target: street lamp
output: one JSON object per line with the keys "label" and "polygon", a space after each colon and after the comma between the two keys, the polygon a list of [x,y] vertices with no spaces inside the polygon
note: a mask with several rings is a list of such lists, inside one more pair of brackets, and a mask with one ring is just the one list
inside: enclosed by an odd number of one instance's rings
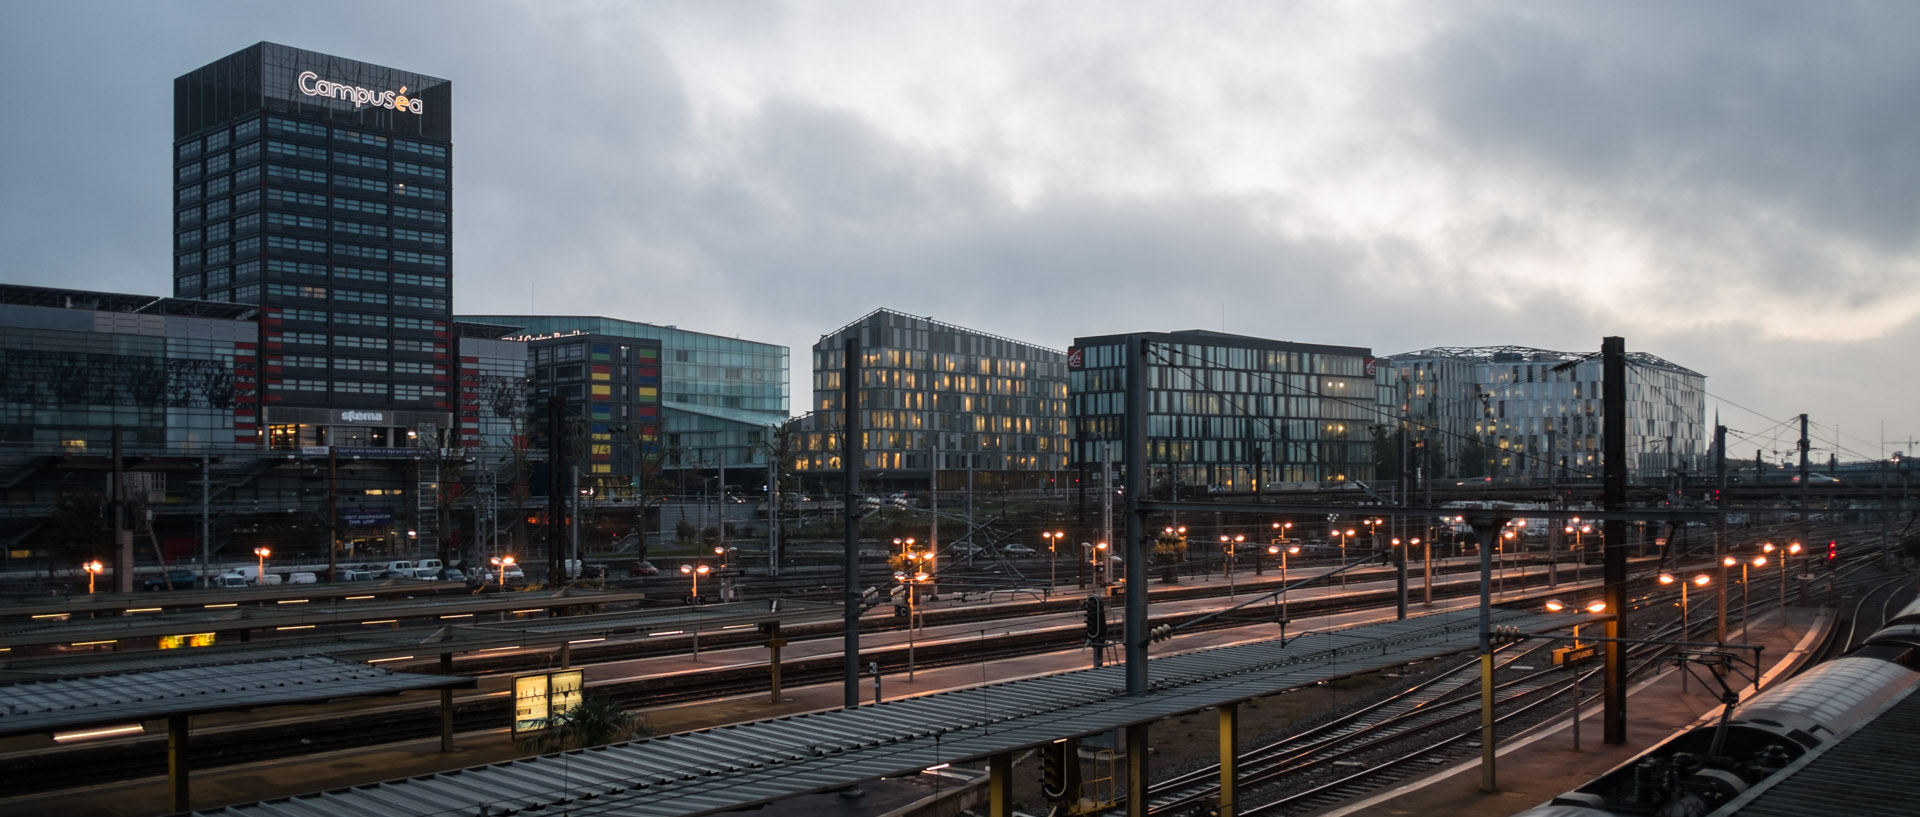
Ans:
{"label": "street lamp", "polygon": [[1285,629],[1288,618],[1287,606],[1288,584],[1287,575],[1288,555],[1298,555],[1299,549],[1298,545],[1290,545],[1284,546],[1277,544],[1268,547],[1268,553],[1281,556],[1282,582],[1281,599],[1282,607],[1280,624],[1282,641],[1285,641]]}
{"label": "street lamp", "polygon": [[[1412,537],[1405,541],[1405,545],[1409,550],[1401,553],[1400,558],[1404,560],[1412,547],[1423,546],[1424,564],[1424,604],[1428,606],[1432,605],[1432,586],[1433,570],[1431,546],[1431,542],[1425,542],[1419,537]],[[1395,537],[1390,541],[1397,552],[1404,542],[1400,538]]]}
{"label": "street lamp", "polygon": [[681,573],[690,575],[692,579],[692,592],[687,598],[687,604],[699,604],[701,600],[698,592],[698,581],[700,576],[710,573],[712,568],[704,564],[697,565],[683,564],[678,567]]}
{"label": "street lamp", "polygon": [[[1800,555],[1802,552],[1802,547],[1800,543],[1796,541],[1791,543],[1787,548],[1787,555]],[[1783,555],[1782,560],[1782,588],[1783,610],[1784,608],[1784,596],[1786,580],[1787,560]],[[1804,559],[1803,561],[1803,573],[1804,571]]]}
{"label": "street lamp", "polygon": [[1042,538],[1048,541],[1047,547],[1049,551],[1049,593],[1057,581],[1057,546],[1060,540],[1064,536],[1064,532],[1041,532]]}
{"label": "street lamp", "polygon": [[265,546],[255,547],[253,551],[258,558],[258,564],[256,578],[256,586],[264,586],[264,561],[271,553],[271,549]]}
{"label": "street lamp", "polygon": [[1237,558],[1237,546],[1245,542],[1246,536],[1242,534],[1230,536],[1223,533],[1220,537],[1223,554],[1223,568],[1229,583],[1229,600],[1233,599],[1235,595],[1234,580],[1234,569]]}
{"label": "street lamp", "polygon": [[[1682,642],[1690,638],[1689,607],[1688,602],[1687,581],[1679,582],[1681,590],[1681,600],[1683,611],[1683,624],[1681,636]],[[1703,573],[1692,578],[1692,583],[1698,587],[1705,588],[1711,581],[1711,577]],[[1661,584],[1672,584],[1676,582],[1675,577],[1668,573],[1663,573],[1658,577]],[[1682,691],[1685,691],[1687,684],[1687,673],[1682,673]]]}
{"label": "street lamp", "polygon": [[1748,622],[1750,615],[1750,599],[1748,591],[1748,567],[1764,567],[1768,561],[1766,555],[1761,554],[1748,561],[1737,560],[1730,555],[1723,558],[1722,564],[1730,568],[1738,561],[1741,571],[1742,606],[1741,635],[1742,642],[1746,640],[1748,632]]}
{"label": "street lamp", "polygon": [[[1294,526],[1292,522],[1274,522],[1270,524],[1274,532],[1272,544],[1278,546],[1285,546],[1290,530]],[[1256,550],[1256,575],[1263,573],[1263,566]],[[1274,548],[1270,547],[1268,553],[1275,552]]]}
{"label": "street lamp", "polygon": [[1592,532],[1592,524],[1583,524],[1579,517],[1573,517],[1564,529],[1564,533],[1573,535],[1576,540],[1575,546],[1576,558],[1576,583],[1580,582],[1583,578],[1584,554],[1582,543],[1583,534]]}
{"label": "street lamp", "polygon": [[95,592],[95,580],[97,576],[104,568],[103,563],[96,559],[85,563],[83,567],[87,572],[89,576],[89,596]]}
{"label": "street lamp", "polygon": [[499,586],[503,589],[506,577],[507,569],[516,563],[515,557],[511,555],[493,557],[489,560],[494,566],[498,581]]}
{"label": "street lamp", "polygon": [[1108,542],[1101,541],[1093,544],[1090,551],[1090,558],[1097,581],[1097,586],[1104,587],[1113,582],[1111,562],[1107,557],[1110,555]]}
{"label": "street lamp", "polygon": [[1345,588],[1347,583],[1347,577],[1345,566],[1347,561],[1346,552],[1348,539],[1357,533],[1354,529],[1349,528],[1344,531],[1334,531],[1333,534],[1341,536],[1341,559],[1343,567],[1341,573],[1342,587]]}

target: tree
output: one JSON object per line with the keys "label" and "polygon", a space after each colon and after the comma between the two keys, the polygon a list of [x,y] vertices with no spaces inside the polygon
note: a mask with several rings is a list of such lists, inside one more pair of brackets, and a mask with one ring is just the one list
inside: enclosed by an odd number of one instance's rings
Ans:
{"label": "tree", "polygon": [[1183,528],[1175,531],[1163,531],[1155,537],[1152,553],[1152,563],[1162,566],[1162,581],[1169,584],[1177,583],[1177,565],[1186,558],[1188,547],[1187,539]]}
{"label": "tree", "polygon": [[589,748],[636,736],[641,737],[651,736],[654,732],[643,719],[625,711],[615,699],[605,696],[591,696],[583,699],[576,706],[550,716],[546,730],[532,742],[541,753],[561,752],[573,748]]}

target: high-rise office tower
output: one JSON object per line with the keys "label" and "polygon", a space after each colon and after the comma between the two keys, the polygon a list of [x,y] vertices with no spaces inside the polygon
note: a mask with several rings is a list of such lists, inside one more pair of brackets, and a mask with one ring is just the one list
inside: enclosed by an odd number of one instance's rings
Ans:
{"label": "high-rise office tower", "polygon": [[420,434],[441,435],[452,426],[451,249],[451,85],[450,81],[270,43],[259,43],[179,77],[175,80],[175,294],[180,297],[258,305],[260,422],[266,446],[279,448],[319,445],[378,448],[420,445]]}

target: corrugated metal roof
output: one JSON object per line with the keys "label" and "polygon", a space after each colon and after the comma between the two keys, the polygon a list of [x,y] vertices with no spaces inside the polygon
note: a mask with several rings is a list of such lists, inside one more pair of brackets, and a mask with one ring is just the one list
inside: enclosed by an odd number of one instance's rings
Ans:
{"label": "corrugated metal roof", "polygon": [[1911,817],[1920,798],[1920,720],[1920,686],[1914,686],[1848,733],[1822,744],[1775,776],[1711,813],[1713,817],[1807,817],[1811,815],[1845,815],[1849,817]]}
{"label": "corrugated metal roof", "polygon": [[269,627],[332,624],[368,619],[498,613],[519,609],[638,602],[645,598],[644,594],[567,590],[544,593],[518,593],[503,595],[371,599],[350,601],[335,599],[298,603],[298,598],[282,599],[271,605],[145,613],[86,619],[0,622],[0,645],[11,647],[128,638],[138,638],[219,630],[259,629]]}
{"label": "corrugated metal roof", "polygon": [[404,674],[328,657],[309,656],[294,658],[21,683],[0,687],[0,735],[48,732],[109,723],[131,722],[166,717],[432,688],[474,686],[474,678]]}
{"label": "corrugated metal roof", "polygon": [[[847,709],[718,728],[409,779],[200,812],[232,817],[374,815],[385,817],[466,813],[509,814],[543,810],[565,803],[568,813],[662,817],[723,812],[799,795],[833,790],[876,778],[909,774],[943,763],[971,760],[1072,736],[1086,735],[1234,702],[1317,681],[1476,648],[1478,611],[1466,610],[1293,638],[1172,655],[1150,663],[1151,690],[1138,697],[1127,696],[1124,665],[1066,673]],[[1537,632],[1571,624],[1576,618],[1497,610],[1493,620]]]}
{"label": "corrugated metal roof", "polygon": [[[149,671],[207,664],[318,654],[360,659],[415,654],[460,653],[506,647],[543,648],[586,637],[609,637],[674,629],[711,633],[775,620],[787,625],[838,619],[844,612],[841,604],[786,599],[623,611],[588,615],[377,630],[312,638],[286,639],[185,650],[155,650],[100,654],[14,659],[0,673],[0,682],[136,671]],[[448,609],[380,606],[343,617],[349,622],[372,616],[401,617],[410,609],[416,618],[444,614]],[[230,629],[197,619],[173,622],[162,628],[168,635]],[[251,621],[247,626],[258,628],[316,619],[291,617]]]}

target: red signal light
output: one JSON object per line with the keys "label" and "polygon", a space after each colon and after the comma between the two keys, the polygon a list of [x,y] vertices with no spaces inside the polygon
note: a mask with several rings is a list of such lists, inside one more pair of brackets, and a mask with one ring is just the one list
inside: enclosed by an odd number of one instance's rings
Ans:
{"label": "red signal light", "polygon": [[1834,562],[1837,558],[1837,542],[1833,541],[1830,541],[1826,559],[1829,563]]}

